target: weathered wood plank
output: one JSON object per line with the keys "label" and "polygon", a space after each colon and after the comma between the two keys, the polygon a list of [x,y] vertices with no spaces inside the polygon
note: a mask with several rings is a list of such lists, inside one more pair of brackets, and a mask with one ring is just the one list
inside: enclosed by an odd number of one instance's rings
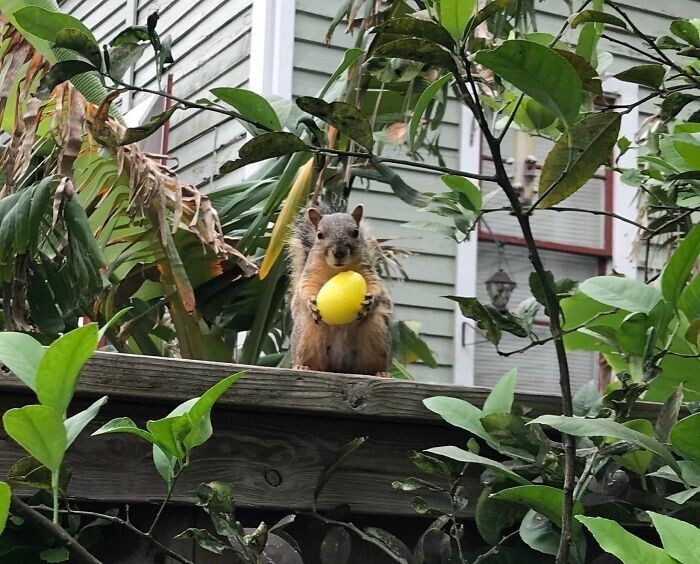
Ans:
{"label": "weathered wood plank", "polygon": [[[321,414],[365,419],[371,417],[388,421],[409,420],[420,423],[441,421],[438,417],[423,406],[422,400],[431,396],[446,395],[461,398],[478,406],[482,405],[490,390],[486,388],[431,384],[365,376],[337,374],[286,369],[98,352],[86,365],[78,386],[78,394],[85,393],[92,397],[96,395],[108,395],[113,398],[133,398],[150,401],[173,401],[180,402],[200,394],[222,378],[239,371],[246,371],[246,375],[220,399],[220,406],[259,410],[265,413],[274,411],[303,413],[308,416]],[[533,393],[516,393],[516,400],[532,409],[533,415],[560,412],[560,399],[556,396]],[[0,392],[23,389],[24,385],[13,376],[0,374]],[[655,404],[639,403],[636,409],[637,417],[653,418],[658,408]]]}

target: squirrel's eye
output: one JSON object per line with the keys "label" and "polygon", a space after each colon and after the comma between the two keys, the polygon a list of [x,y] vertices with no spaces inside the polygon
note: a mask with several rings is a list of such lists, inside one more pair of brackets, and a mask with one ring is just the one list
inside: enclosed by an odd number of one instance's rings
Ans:
{"label": "squirrel's eye", "polygon": [[355,229],[352,233],[352,237],[357,238],[359,235],[359,230]]}
{"label": "squirrel's eye", "polygon": [[317,234],[317,239],[323,239],[323,233],[319,232]]}

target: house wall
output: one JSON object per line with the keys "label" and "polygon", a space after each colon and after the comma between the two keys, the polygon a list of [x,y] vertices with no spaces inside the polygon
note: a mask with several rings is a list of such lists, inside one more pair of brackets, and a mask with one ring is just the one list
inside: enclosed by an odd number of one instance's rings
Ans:
{"label": "house wall", "polygon": [[[254,34],[255,9],[288,10],[292,0],[201,0],[193,3],[182,0],[110,0],[100,3],[77,0],[65,0],[61,6],[93,28],[99,40],[107,41],[126,24],[142,23],[155,8],[160,14],[159,31],[172,34],[175,64],[172,68],[175,95],[194,100],[208,95],[209,89],[219,86],[260,88],[258,79],[249,79],[267,71],[255,62],[251,67],[252,36],[261,37],[259,49],[267,49],[263,33]],[[404,222],[426,220],[426,215],[403,203],[383,184],[373,182],[355,187],[351,203],[363,202],[373,235],[396,238],[395,244],[415,253],[403,261],[409,280],[390,284],[398,319],[419,321],[429,346],[436,352],[439,365],[435,370],[419,365],[410,367],[419,379],[442,382],[465,381],[459,374],[466,369],[462,357],[453,303],[441,296],[455,294],[458,283],[457,244],[436,234],[402,227]],[[291,95],[316,95],[337,65],[345,49],[355,46],[356,36],[345,34],[342,25],[338,27],[329,46],[324,44],[325,33],[343,0],[294,0],[295,11],[278,23],[284,33],[294,33],[288,48],[277,46],[278,53],[292,53]],[[242,170],[217,179],[217,170],[223,162],[235,158],[247,135],[242,127],[230,119],[207,112],[189,110],[176,113],[171,122],[168,150],[178,159],[181,176],[206,191],[241,180]],[[498,358],[491,347],[475,338],[463,345],[474,349],[468,354],[475,362],[469,382],[490,386],[510,366],[517,363],[521,366],[520,387],[531,390],[556,392],[558,386],[553,351],[546,346],[531,350],[523,357]],[[596,247],[603,245],[603,219],[588,216],[552,214],[534,218],[535,232],[539,238]],[[666,33],[673,18],[689,17],[694,0],[641,1],[625,0],[621,3],[641,29],[651,34]],[[464,160],[464,140],[460,141],[461,110],[454,100],[449,103],[440,135],[440,149],[446,165],[458,167]],[[557,275],[582,279],[596,274],[599,268],[598,259],[545,251],[545,265]],[[463,276],[471,277],[469,287],[475,287],[477,296],[487,300],[484,281],[498,263],[494,244],[484,240],[472,247],[477,261]],[[538,31],[556,33],[569,11],[563,0],[538,1]],[[520,247],[507,246],[506,259],[519,284],[510,304],[515,304],[528,296],[526,252]],[[418,190],[440,190],[442,185],[438,173],[397,168],[403,179]],[[609,73],[643,62],[632,49],[603,40],[600,45],[615,55]],[[574,382],[584,382],[594,374],[596,361],[591,353],[577,353],[571,357]],[[572,204],[601,208],[603,200],[603,182],[594,180],[572,199]],[[144,56],[134,70],[135,83],[155,87],[152,57]],[[517,234],[511,217],[495,214],[487,220],[496,233]],[[605,32],[612,37],[641,48],[640,41],[627,31],[610,27]],[[653,102],[640,106],[639,121],[654,112]],[[562,39],[575,43],[578,30],[568,30]],[[546,151],[546,143],[538,144],[540,162]],[[503,155],[509,156],[511,141],[506,139]],[[506,338],[503,349],[520,346]],[[484,161],[483,167],[486,172],[493,165]],[[485,193],[494,188],[484,185]],[[640,97],[648,92],[641,87]],[[137,95],[131,105],[142,99]]]}

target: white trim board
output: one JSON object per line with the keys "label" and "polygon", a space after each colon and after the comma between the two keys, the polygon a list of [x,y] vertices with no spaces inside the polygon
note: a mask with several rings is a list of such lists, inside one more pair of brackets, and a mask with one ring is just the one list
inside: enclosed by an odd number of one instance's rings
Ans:
{"label": "white trim board", "polygon": [[[638,274],[636,257],[630,253],[638,230],[635,226],[622,221],[613,219],[612,224],[612,258],[608,268],[632,278],[636,278]],[[631,220],[635,220],[638,214],[637,191],[623,183],[619,173],[613,171],[613,212]],[[614,78],[608,78],[603,83],[603,91],[607,94],[615,95],[617,104],[632,104],[638,100],[639,87],[635,84],[624,82]],[[639,126],[639,108],[635,108],[623,115],[619,137],[626,137],[633,142]],[[620,168],[635,168],[637,164],[637,151],[634,145],[619,159],[618,164]],[[616,159],[619,154],[619,150],[616,146],[614,153]]]}
{"label": "white trim board", "polygon": [[[454,312],[453,361],[453,380],[455,384],[465,386],[473,386],[475,379],[475,348],[473,344],[478,336],[472,320],[462,316],[459,306],[455,304]],[[459,168],[464,171],[478,173],[481,165],[481,134],[473,115],[464,105],[460,107]],[[456,269],[455,294],[459,296],[476,296],[476,279],[478,234],[475,229],[469,240],[457,245],[456,256]]]}
{"label": "white trim board", "polygon": [[251,31],[251,42],[249,88],[253,91],[265,95],[274,95],[289,99],[292,95],[292,85],[295,21],[295,2],[288,0],[253,0]]}

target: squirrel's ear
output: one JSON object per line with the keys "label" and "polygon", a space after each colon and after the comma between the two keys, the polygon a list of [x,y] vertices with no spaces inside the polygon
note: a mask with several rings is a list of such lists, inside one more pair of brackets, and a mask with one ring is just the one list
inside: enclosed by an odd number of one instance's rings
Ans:
{"label": "squirrel's ear", "polygon": [[307,216],[308,218],[315,227],[318,227],[318,225],[322,217],[321,213],[315,208],[312,207],[307,210]]}
{"label": "squirrel's ear", "polygon": [[353,217],[357,224],[359,224],[362,218],[363,214],[363,206],[364,205],[360,204],[355,207],[351,213],[352,218]]}

